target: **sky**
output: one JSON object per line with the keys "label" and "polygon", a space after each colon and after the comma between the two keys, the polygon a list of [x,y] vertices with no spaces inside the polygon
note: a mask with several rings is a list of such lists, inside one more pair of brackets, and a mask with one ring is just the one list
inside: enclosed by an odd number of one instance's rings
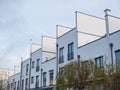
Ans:
{"label": "sky", "polygon": [[104,15],[104,10],[107,8],[112,10],[110,14],[119,17],[120,17],[120,0],[0,0],[0,68],[9,68],[11,69],[15,67],[13,66],[20,66],[21,58],[22,56],[24,60],[25,59],[29,58],[30,48],[30,39],[32,39],[32,42],[35,43],[41,43],[41,36],[43,35],[55,37],[56,31],[56,25],[62,25],[70,27],[75,27],[75,11],[79,11],[82,12],[96,16],[104,18],[105,14]]}

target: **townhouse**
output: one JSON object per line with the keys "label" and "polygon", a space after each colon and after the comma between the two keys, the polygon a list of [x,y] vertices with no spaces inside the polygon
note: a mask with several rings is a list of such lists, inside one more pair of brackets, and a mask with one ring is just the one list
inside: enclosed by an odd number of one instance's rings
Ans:
{"label": "townhouse", "polygon": [[57,25],[57,39],[58,63],[58,68],[60,68],[65,67],[63,66],[71,61],[81,59],[79,60],[84,60],[95,59],[95,63],[100,66],[102,66],[107,56],[108,61],[114,65],[115,65],[119,64],[120,60],[120,41],[119,43],[120,37],[120,18],[110,15],[106,16],[109,18],[109,45],[108,47],[108,42],[106,36],[107,36],[106,33],[105,19],[94,16],[79,12],[74,13],[76,14],[76,17],[75,28],[70,28],[65,26]]}
{"label": "townhouse", "polygon": [[[110,15],[106,14],[105,19],[90,15],[80,12],[76,11],[78,12],[75,12],[75,27],[73,28],[68,27],[60,25],[57,25],[56,32],[56,38],[49,37],[47,36],[42,36],[41,45],[36,45],[40,47],[36,49],[35,49],[33,53],[31,49],[30,57],[26,60],[21,63],[21,72],[17,74],[10,77],[8,80],[9,86],[9,90],[55,90],[55,87],[57,75],[58,71],[64,67],[64,65],[65,65],[74,60],[85,60],[94,59],[96,64],[100,67],[102,67],[104,62],[107,56],[107,58],[109,63],[112,63],[112,65],[120,66],[120,18]],[[106,33],[106,29],[110,30]],[[17,75],[18,78],[16,80],[16,75]],[[20,87],[21,89],[17,88],[15,87]]]}
{"label": "townhouse", "polygon": [[48,89],[51,90],[55,87],[56,71],[56,46],[55,48],[56,44],[56,39],[52,37],[44,36],[42,36],[42,40],[41,45],[37,44],[31,44],[30,56],[31,57],[25,60],[21,63],[21,72],[14,75],[10,77],[9,76],[8,82],[8,86],[9,90],[39,90],[41,89],[44,90]]}

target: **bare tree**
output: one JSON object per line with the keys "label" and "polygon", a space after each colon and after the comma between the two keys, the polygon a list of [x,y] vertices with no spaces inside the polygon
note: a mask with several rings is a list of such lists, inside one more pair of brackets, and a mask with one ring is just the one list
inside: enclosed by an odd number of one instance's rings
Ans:
{"label": "bare tree", "polygon": [[66,88],[70,89],[71,88],[75,89],[82,90],[85,88],[87,88],[89,90],[97,90],[95,89],[102,90],[100,89],[105,90],[120,90],[120,72],[118,72],[114,69],[116,68],[110,64],[109,64],[105,62],[104,63],[104,67],[100,67],[95,64],[93,60],[79,61],[75,60],[77,61],[70,62],[69,64],[65,65],[63,69],[59,71],[59,73],[57,79],[57,90],[66,90]]}
{"label": "bare tree", "polygon": [[[70,63],[64,66],[64,70],[59,71],[59,73],[57,81],[57,85],[60,89],[61,87],[64,88],[70,88],[68,89],[72,88],[76,89],[77,87],[77,89],[82,90],[84,87],[85,89],[85,87],[88,83],[89,76],[91,72],[90,71],[90,66],[91,68],[90,64],[91,66],[90,62],[86,61],[82,62],[78,61],[73,61],[75,62],[70,62]],[[62,90],[61,88],[60,90]]]}

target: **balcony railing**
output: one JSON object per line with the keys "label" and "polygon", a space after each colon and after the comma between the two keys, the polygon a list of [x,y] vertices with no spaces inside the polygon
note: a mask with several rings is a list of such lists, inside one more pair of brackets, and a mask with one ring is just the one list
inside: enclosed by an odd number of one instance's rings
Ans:
{"label": "balcony railing", "polygon": [[60,56],[59,59],[59,64],[64,62],[64,56]]}
{"label": "balcony railing", "polygon": [[39,66],[36,67],[36,72],[40,71],[39,70]]}
{"label": "balcony railing", "polygon": [[68,55],[68,60],[74,59],[74,52],[69,52]]}

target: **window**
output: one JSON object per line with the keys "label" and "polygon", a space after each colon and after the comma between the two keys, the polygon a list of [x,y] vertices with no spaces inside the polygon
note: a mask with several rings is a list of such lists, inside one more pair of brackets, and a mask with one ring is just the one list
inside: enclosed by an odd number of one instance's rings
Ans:
{"label": "window", "polygon": [[46,84],[46,72],[44,72],[43,75],[43,85],[45,88]]}
{"label": "window", "polygon": [[14,82],[14,90],[16,90],[16,82]]}
{"label": "window", "polygon": [[28,63],[26,66],[26,75],[28,75],[29,65]]}
{"label": "window", "polygon": [[11,83],[11,90],[13,90],[13,83]]}
{"label": "window", "polygon": [[64,47],[63,47],[59,49],[59,63],[63,63],[64,61]]}
{"label": "window", "polygon": [[34,83],[34,77],[31,77],[31,83]]}
{"label": "window", "polygon": [[98,67],[103,68],[104,67],[103,62],[103,56],[102,56],[95,58],[95,62]]}
{"label": "window", "polygon": [[22,80],[22,90],[24,90],[24,80]]}
{"label": "window", "polygon": [[40,87],[39,86],[39,76],[36,76],[36,88]]}
{"label": "window", "polygon": [[36,66],[36,72],[40,71],[39,70],[39,63],[40,59],[37,59]]}
{"label": "window", "polygon": [[54,73],[54,71],[52,70],[49,71],[50,79],[50,85],[53,85]]}
{"label": "window", "polygon": [[120,50],[116,50],[118,51],[115,51],[116,61],[116,66],[119,72],[120,70]]}
{"label": "window", "polygon": [[20,85],[20,81],[18,81],[17,88],[17,90],[19,90]]}
{"label": "window", "polygon": [[36,67],[35,66],[35,61],[32,61],[32,68]]}
{"label": "window", "polygon": [[24,89],[28,90],[28,85],[29,81],[28,83],[28,78],[26,78],[26,86],[25,84],[26,88]]}
{"label": "window", "polygon": [[74,43],[70,43],[69,45],[68,43],[68,60],[74,59]]}

